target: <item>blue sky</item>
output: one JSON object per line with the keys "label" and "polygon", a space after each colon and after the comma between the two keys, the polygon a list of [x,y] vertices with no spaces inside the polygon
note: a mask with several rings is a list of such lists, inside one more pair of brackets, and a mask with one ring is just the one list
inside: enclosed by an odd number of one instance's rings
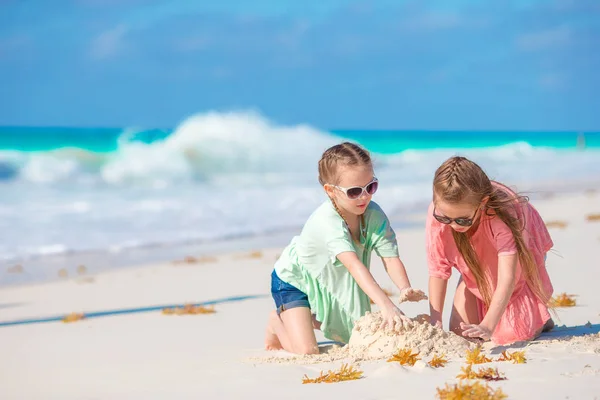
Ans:
{"label": "blue sky", "polygon": [[600,4],[597,0],[493,1],[356,1],[323,0],[309,3],[289,0],[223,0],[216,2],[193,0],[74,0],[34,1],[0,0],[0,125],[107,126],[174,127],[187,116],[203,111],[252,109],[281,124],[307,123],[325,129],[447,129],[600,130]]}

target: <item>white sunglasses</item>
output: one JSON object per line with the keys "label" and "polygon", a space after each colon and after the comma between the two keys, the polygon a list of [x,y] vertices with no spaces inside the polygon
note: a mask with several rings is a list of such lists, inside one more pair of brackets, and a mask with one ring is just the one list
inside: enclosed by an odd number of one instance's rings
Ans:
{"label": "white sunglasses", "polygon": [[363,187],[358,186],[347,188],[334,185],[330,185],[343,192],[344,192],[348,199],[355,200],[361,197],[364,192],[369,195],[373,195],[377,191],[378,187],[378,179],[374,177],[373,180]]}

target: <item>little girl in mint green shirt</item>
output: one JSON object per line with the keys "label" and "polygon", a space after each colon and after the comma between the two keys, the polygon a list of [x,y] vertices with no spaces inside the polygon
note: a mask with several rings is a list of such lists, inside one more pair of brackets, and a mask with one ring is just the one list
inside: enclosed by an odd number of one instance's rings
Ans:
{"label": "little girl in mint green shirt", "polygon": [[381,257],[391,279],[410,301],[416,301],[426,298],[423,292],[412,289],[403,264],[399,259],[396,237],[384,212],[371,198],[378,188],[378,181],[374,176],[370,156],[363,148],[351,143],[342,143],[325,151],[319,163],[319,179],[329,198],[311,214],[299,236],[293,238],[276,263],[273,271],[271,289],[277,309],[270,314],[265,343],[267,349],[281,349],[300,354],[316,354],[318,350],[314,329],[321,329],[325,337],[344,343],[348,342],[355,321],[371,310],[370,298],[374,301],[382,312],[387,328],[398,329],[411,322],[394,304],[375,281],[369,270],[372,251]]}

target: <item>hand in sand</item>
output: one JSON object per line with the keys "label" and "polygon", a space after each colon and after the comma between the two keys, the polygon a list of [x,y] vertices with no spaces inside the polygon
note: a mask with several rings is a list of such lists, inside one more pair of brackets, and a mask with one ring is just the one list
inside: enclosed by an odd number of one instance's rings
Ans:
{"label": "hand in sand", "polygon": [[399,303],[402,303],[407,301],[412,302],[418,302],[422,300],[427,300],[428,298],[422,290],[416,290],[411,287],[409,287],[401,290],[399,298]]}
{"label": "hand in sand", "polygon": [[441,320],[430,320],[429,322],[434,326],[438,328],[443,329],[443,325]]}
{"label": "hand in sand", "polygon": [[470,324],[466,324],[461,322],[460,327],[463,331],[462,336],[476,338],[478,337],[486,341],[490,339],[492,334],[491,330],[482,325]]}
{"label": "hand in sand", "polygon": [[413,323],[409,318],[405,316],[399,308],[394,305],[387,308],[382,310],[383,322],[380,328],[383,329],[388,328],[397,332],[403,329],[406,329],[411,327]]}

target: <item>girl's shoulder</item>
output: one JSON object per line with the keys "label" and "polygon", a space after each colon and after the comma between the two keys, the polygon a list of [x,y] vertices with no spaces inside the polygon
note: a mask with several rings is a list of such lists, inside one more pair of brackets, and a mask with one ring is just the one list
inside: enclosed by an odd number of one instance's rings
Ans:
{"label": "girl's shoulder", "polygon": [[386,214],[385,213],[379,204],[374,201],[370,201],[365,212],[365,216],[376,215],[381,215],[385,216]]}
{"label": "girl's shoulder", "polygon": [[502,192],[506,199],[513,199],[510,202],[511,206],[506,208],[510,215],[519,219],[524,219],[524,222],[527,222],[527,218],[533,215],[537,215],[538,213],[528,197],[519,193],[508,186],[492,180],[493,187],[498,191]]}
{"label": "girl's shoulder", "polygon": [[[343,219],[339,214],[329,199],[327,199],[318,207],[312,213],[304,225],[304,230],[308,231],[319,230],[346,230],[346,225]],[[364,212],[365,222],[368,227],[379,227],[384,224],[389,224],[389,220],[386,214],[383,210],[380,205],[373,201],[371,201]]]}
{"label": "girl's shoulder", "polygon": [[383,223],[388,223],[389,220],[387,215],[379,204],[373,201],[371,201],[367,207],[364,214],[365,220],[367,224],[372,225],[380,225]]}
{"label": "girl's shoulder", "polygon": [[304,229],[311,229],[336,228],[341,227],[344,223],[343,219],[336,210],[331,201],[327,199],[319,206],[311,214],[304,225]]}
{"label": "girl's shoulder", "polygon": [[516,196],[516,191],[504,184],[497,181],[491,180],[492,187],[495,189],[500,190],[510,195],[515,196]]}

